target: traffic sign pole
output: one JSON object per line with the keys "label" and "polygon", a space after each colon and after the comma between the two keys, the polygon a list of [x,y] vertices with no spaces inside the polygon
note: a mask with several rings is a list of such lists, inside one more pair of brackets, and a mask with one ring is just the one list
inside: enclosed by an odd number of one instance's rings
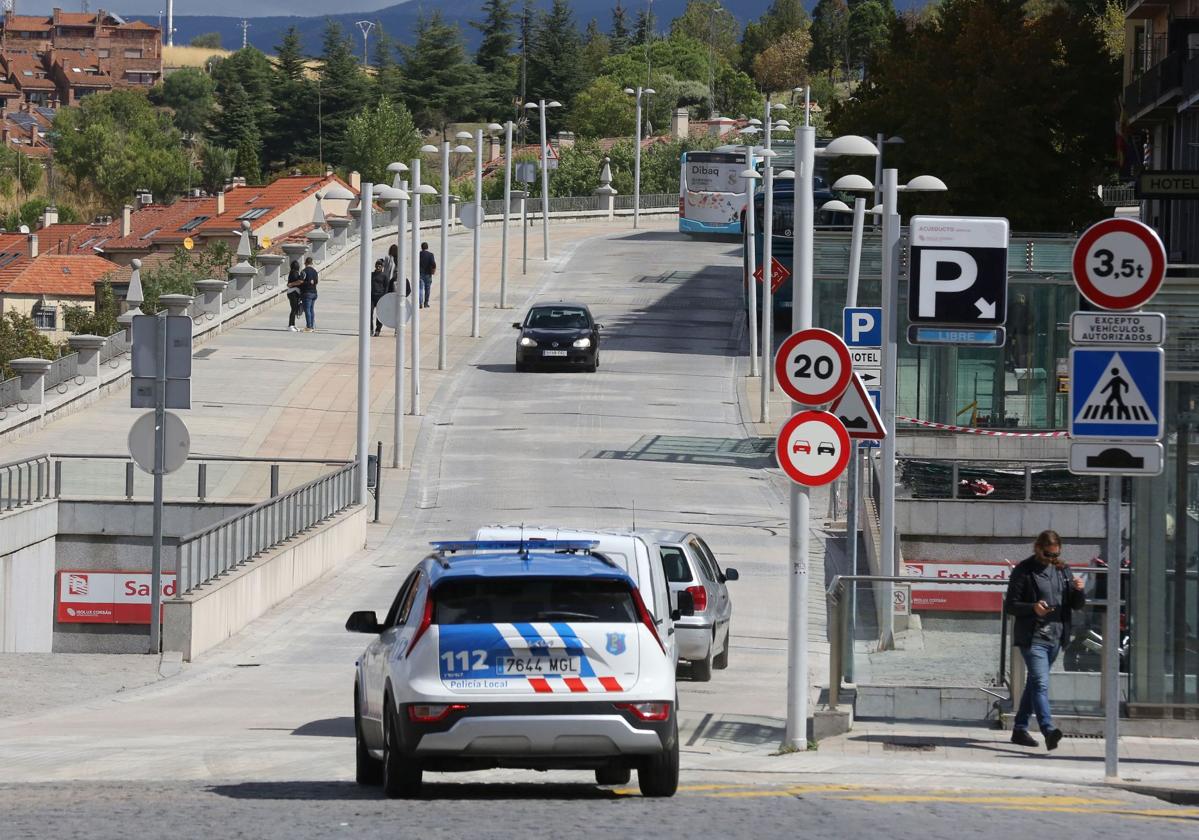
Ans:
{"label": "traffic sign pole", "polygon": [[767,155],[764,160],[763,174],[764,196],[763,247],[763,257],[762,270],[763,274],[761,331],[762,377],[760,392],[760,422],[765,423],[769,422],[769,394],[773,390],[774,372],[771,362],[774,349],[773,344],[773,325],[772,321],[774,260],[772,251],[773,231],[773,170],[771,157]]}
{"label": "traffic sign pole", "polygon": [[[900,221],[897,210],[897,169],[883,169],[883,195],[882,300],[885,314],[883,335],[882,384],[880,407],[884,427],[892,431],[882,442],[879,470],[879,511],[881,531],[881,567],[885,575],[896,576],[895,515],[895,489],[897,358],[899,296],[898,277],[900,234]],[[894,605],[892,584],[882,584],[882,596],[884,608],[883,625],[880,629],[880,650],[892,647],[894,630]]]}
{"label": "traffic sign pole", "polygon": [[1119,655],[1121,576],[1121,537],[1120,518],[1121,496],[1121,475],[1113,474],[1108,476],[1106,514],[1106,557],[1107,567],[1106,608],[1104,626],[1104,685],[1105,778],[1116,779],[1119,775],[1118,743],[1120,698]]}
{"label": "traffic sign pole", "polygon": [[157,356],[155,400],[155,425],[153,487],[153,501],[150,638],[149,653],[155,655],[161,653],[161,592],[163,525],[163,478],[165,471],[165,427],[167,371],[167,331],[166,310],[158,315]]}

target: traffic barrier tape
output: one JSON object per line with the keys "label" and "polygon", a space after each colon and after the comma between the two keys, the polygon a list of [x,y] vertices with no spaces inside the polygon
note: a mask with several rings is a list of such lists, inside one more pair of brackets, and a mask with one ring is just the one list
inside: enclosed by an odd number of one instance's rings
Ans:
{"label": "traffic barrier tape", "polygon": [[1068,437],[1068,432],[1064,430],[1044,432],[1014,432],[983,429],[940,423],[897,415],[896,420],[931,428],[959,433],[967,433],[987,436],[1012,437],[1052,438]]}

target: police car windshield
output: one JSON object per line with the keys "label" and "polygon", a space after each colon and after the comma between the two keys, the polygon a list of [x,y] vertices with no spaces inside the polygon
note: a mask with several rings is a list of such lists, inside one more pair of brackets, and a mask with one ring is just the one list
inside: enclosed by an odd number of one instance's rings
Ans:
{"label": "police car windshield", "polygon": [[446,581],[434,591],[435,623],[440,624],[468,624],[561,621],[619,623],[633,623],[637,621],[636,607],[629,586],[621,581],[578,578],[501,578]]}

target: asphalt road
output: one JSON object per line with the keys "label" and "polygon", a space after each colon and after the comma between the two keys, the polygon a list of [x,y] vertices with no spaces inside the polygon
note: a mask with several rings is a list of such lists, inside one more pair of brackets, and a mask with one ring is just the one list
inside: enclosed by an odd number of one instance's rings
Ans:
{"label": "asphalt road", "polygon": [[[928,784],[844,785],[852,764],[829,755],[821,772],[788,774],[805,762],[770,758],[785,697],[786,511],[779,484],[762,470],[770,456],[746,432],[733,357],[740,341],[737,259],[731,243],[690,241],[662,231],[624,232],[584,241],[568,253],[533,299],[587,301],[605,327],[599,373],[514,373],[512,321],[521,313],[493,313],[476,353],[432,395],[416,446],[407,497],[390,532],[372,535],[372,551],[299,593],[178,676],[118,694],[82,699],[48,713],[19,714],[0,721],[0,838],[227,838],[388,837],[661,836],[664,832],[758,838],[794,835],[938,837],[1088,834],[1121,830],[1152,836],[1193,836],[1199,812],[1120,792],[1045,790],[1027,781],[1014,790],[937,791]],[[352,663],[367,639],[344,632],[344,619],[353,609],[383,609],[430,539],[469,537],[480,524],[525,522],[597,527],[633,525],[694,528],[705,536],[724,564],[739,568],[730,667],[708,683],[680,683],[683,712],[704,722],[684,739],[683,788],[674,800],[646,800],[589,783],[590,774],[489,772],[461,776],[429,774],[426,802],[395,802],[353,784]],[[820,573],[813,576],[813,640],[821,639]],[[350,295],[350,287],[332,284],[328,295]]]}

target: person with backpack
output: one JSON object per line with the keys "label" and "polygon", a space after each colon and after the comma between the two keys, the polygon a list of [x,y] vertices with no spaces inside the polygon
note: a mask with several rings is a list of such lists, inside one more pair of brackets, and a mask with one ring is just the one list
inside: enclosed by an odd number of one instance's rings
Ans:
{"label": "person with backpack", "polygon": [[301,288],[303,281],[303,277],[298,261],[292,261],[286,283],[286,295],[290,309],[288,330],[292,332],[299,331],[295,325],[296,319],[303,309],[301,297]]}
{"label": "person with backpack", "polygon": [[378,318],[377,309],[380,300],[387,294],[394,289],[394,283],[387,273],[384,260],[377,260],[371,275],[370,291],[371,295],[371,316],[374,320],[374,327],[373,336],[380,336],[383,324]]}
{"label": "person with backpack", "polygon": [[313,332],[315,328],[315,302],[318,296],[317,289],[319,278],[318,272],[313,266],[313,257],[306,257],[300,289],[306,324],[304,332]]}

